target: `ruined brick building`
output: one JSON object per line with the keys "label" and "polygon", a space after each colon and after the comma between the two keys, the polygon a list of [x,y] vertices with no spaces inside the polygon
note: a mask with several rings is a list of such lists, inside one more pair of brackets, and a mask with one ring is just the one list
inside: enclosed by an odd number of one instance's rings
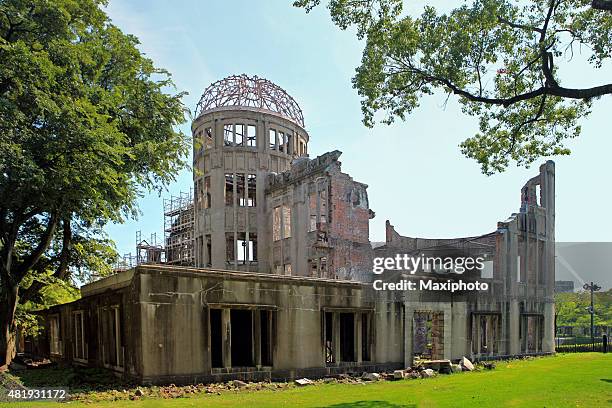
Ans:
{"label": "ruined brick building", "polygon": [[[387,222],[386,243],[373,249],[369,239],[369,220],[375,216],[368,203],[367,187],[341,171],[340,152],[335,150],[311,159],[308,154],[309,137],[299,105],[284,91],[264,78],[233,76],[212,84],[203,94],[192,126],[194,193],[167,205],[165,248],[150,247],[139,265],[82,287],[80,300],[51,308],[46,315],[46,352],[54,359],[75,364],[105,367],[142,382],[173,382],[212,381],[232,379],[281,379],[346,372],[392,369],[410,365],[414,357],[456,359],[465,355],[477,359],[553,352],[554,224],[554,164],[548,161],[522,190],[520,211],[497,225],[496,231],[477,237],[440,240],[403,237]],[[486,269],[461,275],[462,279],[490,282],[488,292],[376,291],[372,288],[372,259],[400,253],[432,253],[455,257],[468,254],[485,256]],[[389,275],[388,279],[431,277],[443,281],[451,277],[443,271],[418,271],[414,276]]]}

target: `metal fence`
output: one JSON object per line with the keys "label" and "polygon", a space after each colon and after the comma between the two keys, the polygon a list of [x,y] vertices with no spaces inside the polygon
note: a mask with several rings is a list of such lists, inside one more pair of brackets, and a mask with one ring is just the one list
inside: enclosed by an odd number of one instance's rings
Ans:
{"label": "metal fence", "polygon": [[594,342],[569,344],[563,341],[561,341],[565,339],[556,338],[556,352],[561,353],[567,353],[590,352],[607,352],[612,350],[612,341],[607,336],[602,338],[596,338]]}

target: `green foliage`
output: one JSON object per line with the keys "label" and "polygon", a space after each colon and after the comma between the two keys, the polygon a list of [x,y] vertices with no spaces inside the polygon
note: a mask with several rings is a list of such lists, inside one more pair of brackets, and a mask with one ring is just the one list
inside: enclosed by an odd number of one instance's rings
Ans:
{"label": "green foliage", "polygon": [[[557,326],[569,326],[579,328],[586,328],[590,327],[590,315],[587,309],[590,307],[590,292],[585,291],[576,293],[559,293],[555,294],[555,304],[556,322]],[[595,312],[594,319],[594,325],[612,327],[612,289],[605,292],[595,292],[594,297],[594,308]]]}
{"label": "green foliage", "polygon": [[[35,312],[42,310],[55,305],[71,302],[80,298],[80,293],[78,289],[69,282],[60,279],[54,278],[52,272],[46,275],[40,276],[36,276],[37,281],[43,282],[42,288],[30,299],[23,301],[17,305],[15,316],[15,324],[20,329],[23,334],[36,337],[43,329],[43,323],[40,318]],[[21,284],[26,288],[32,284],[34,277],[31,273]]]}
{"label": "green foliage", "polygon": [[[511,161],[527,166],[542,156],[570,154],[570,150],[564,146],[564,140],[580,135],[579,119],[586,116],[594,99],[612,93],[612,83],[587,89],[575,89],[562,86],[557,63],[584,56],[593,69],[601,68],[609,60],[612,50],[612,12],[592,9],[589,0],[474,0],[445,14],[428,5],[419,17],[402,15],[401,2],[396,0],[330,0],[329,7],[333,22],[343,29],[355,25],[358,37],[367,39],[360,67],[352,81],[361,98],[365,125],[372,127],[380,114],[382,122],[389,124],[398,118],[402,120],[420,105],[424,97],[438,91],[458,96],[464,113],[479,120],[480,131],[460,144],[462,153],[478,162],[485,174],[503,171]],[[319,0],[300,0],[293,4],[309,11],[319,4]]]}
{"label": "green foliage", "polygon": [[[175,128],[185,120],[186,109],[181,102],[182,92],[175,93],[169,72],[157,67],[137,49],[138,40],[113,25],[103,11],[105,0],[2,0],[0,5],[0,191],[0,318],[2,324],[11,319],[15,287],[21,286],[21,300],[43,301],[49,294],[37,295],[50,277],[70,283],[74,277],[82,281],[111,273],[110,264],[116,255],[113,245],[103,233],[102,227],[110,221],[119,222],[138,214],[136,200],[145,191],[162,190],[186,165],[189,139]],[[22,282],[30,274],[31,283]]]}

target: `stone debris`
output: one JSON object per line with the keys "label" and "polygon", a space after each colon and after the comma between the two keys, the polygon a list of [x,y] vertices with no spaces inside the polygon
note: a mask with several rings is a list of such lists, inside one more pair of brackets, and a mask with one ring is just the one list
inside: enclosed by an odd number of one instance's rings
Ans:
{"label": "stone debris", "polygon": [[361,378],[366,381],[378,381],[381,377],[381,375],[377,373],[372,373],[364,372]]}
{"label": "stone debris", "polygon": [[432,369],[425,369],[420,372],[421,378],[429,378],[435,376],[436,372]]}
{"label": "stone debris", "polygon": [[234,380],[233,383],[234,386],[238,388],[246,387],[247,385],[248,384],[240,380]]}
{"label": "stone debris", "polygon": [[[172,384],[165,386],[139,386],[133,389],[120,391],[114,390],[96,394],[96,400],[139,400],[143,398],[179,398],[186,397],[200,393],[223,395],[221,393],[264,390],[278,391],[294,387],[301,387],[310,385],[335,383],[359,385],[365,385],[369,383],[383,380],[394,381],[402,379],[415,379],[435,377],[438,373],[436,369],[426,367],[438,367],[443,373],[449,365],[451,372],[472,371],[476,369],[470,361],[464,357],[459,364],[452,364],[446,360],[435,362],[419,361],[417,365],[405,369],[379,373],[371,372],[332,375],[324,378],[314,380],[307,378],[296,379],[292,382],[272,382],[268,381],[252,382],[247,382],[240,380],[231,380],[225,383],[202,384],[182,386]],[[91,402],[91,396],[85,393],[76,393],[70,396],[72,400]],[[496,364],[490,363],[484,363],[478,368],[494,369]]]}
{"label": "stone debris", "polygon": [[449,360],[431,360],[429,361],[420,361],[420,365],[426,368],[432,369],[442,374],[452,374],[451,361]]}
{"label": "stone debris", "polygon": [[297,379],[294,381],[296,385],[301,386],[311,385],[315,382],[311,380],[306,378],[300,378],[302,379]]}
{"label": "stone debris", "polygon": [[395,370],[393,373],[393,379],[398,380],[403,379],[404,377],[404,370]]}
{"label": "stone debris", "polygon": [[471,361],[464,356],[461,360],[460,363],[460,364],[462,367],[463,371],[473,371],[475,368]]}

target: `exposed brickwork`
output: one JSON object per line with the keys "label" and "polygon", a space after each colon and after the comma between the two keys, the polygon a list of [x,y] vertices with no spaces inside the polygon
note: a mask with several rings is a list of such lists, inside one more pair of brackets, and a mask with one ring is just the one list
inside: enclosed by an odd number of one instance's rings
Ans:
{"label": "exposed brickwork", "polygon": [[[293,253],[298,255],[291,261],[293,274],[300,275],[365,281],[369,280],[371,274],[372,250],[369,239],[369,220],[375,215],[369,208],[366,185],[355,181],[348,175],[341,171],[341,164],[338,160],[341,153],[334,150],[312,160],[304,159],[297,160],[288,171],[270,177],[266,193],[268,206],[272,211],[280,205],[288,205],[291,209],[294,246]],[[285,263],[286,259],[277,259],[279,254],[273,255],[272,264]],[[304,254],[307,262],[303,263],[299,254]]]}

